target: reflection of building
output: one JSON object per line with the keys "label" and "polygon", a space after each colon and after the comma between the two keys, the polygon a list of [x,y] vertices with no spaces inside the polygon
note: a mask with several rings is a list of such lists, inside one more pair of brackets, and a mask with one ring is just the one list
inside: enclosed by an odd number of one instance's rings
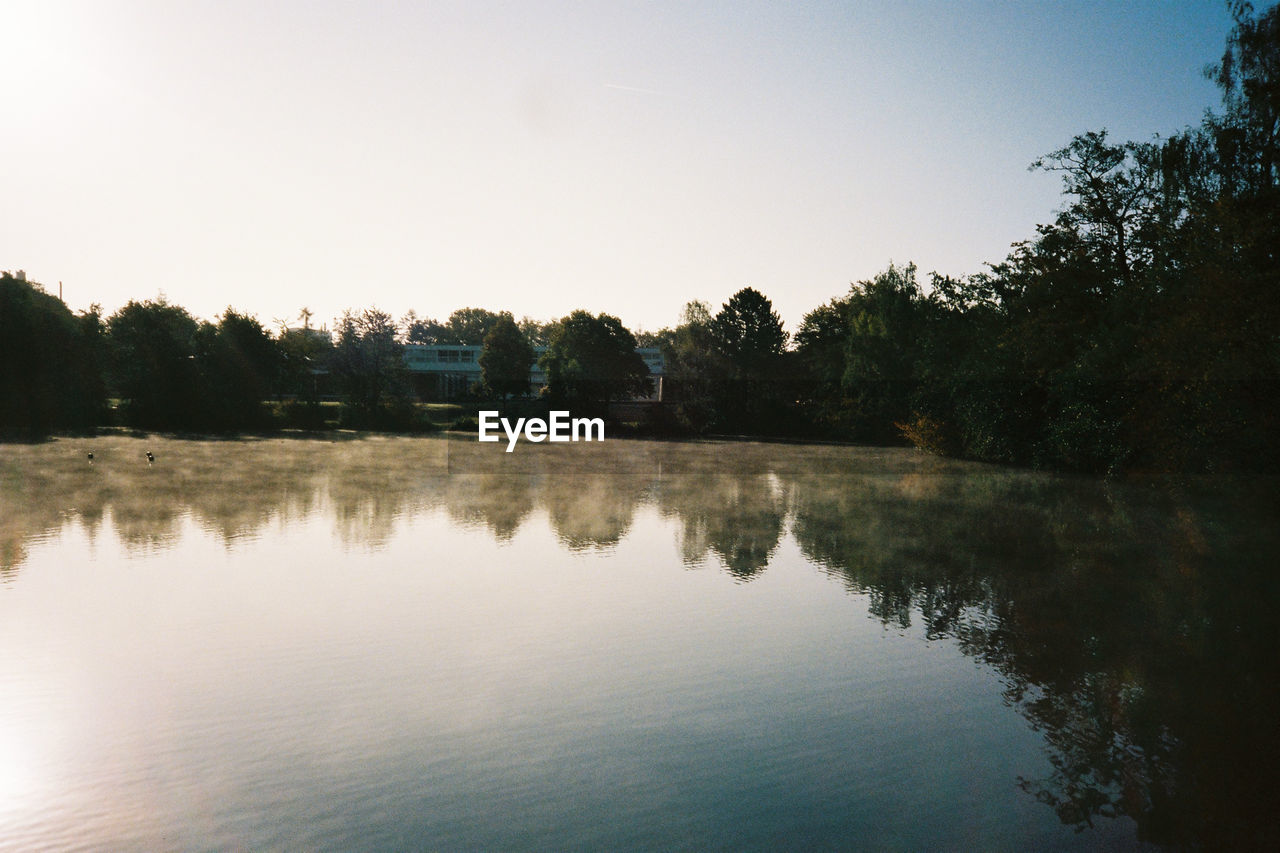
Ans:
{"label": "reflection of building", "polygon": [[[406,344],[405,349],[405,362],[413,377],[420,396],[439,399],[449,399],[465,395],[474,383],[481,380],[480,356],[484,348],[479,345],[436,345]],[[649,399],[661,400],[664,360],[660,349],[655,347],[639,347],[635,350],[643,359],[648,367],[653,384],[653,393]],[[536,360],[546,351],[546,346],[534,346],[535,359],[530,368],[531,391],[536,394],[546,383],[546,374]]]}

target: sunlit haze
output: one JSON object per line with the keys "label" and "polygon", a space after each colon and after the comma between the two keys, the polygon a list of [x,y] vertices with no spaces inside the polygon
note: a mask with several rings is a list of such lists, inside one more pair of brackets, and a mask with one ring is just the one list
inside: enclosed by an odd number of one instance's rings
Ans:
{"label": "sunlit haze", "polygon": [[325,323],[349,307],[440,317],[466,305],[549,319],[579,308],[615,314],[634,330],[673,325],[684,302],[698,297],[717,306],[745,285],[766,293],[793,330],[804,313],[896,260],[951,274],[976,273],[1048,219],[1059,204],[1058,180],[1026,166],[1083,130],[1107,128],[1116,139],[1145,139],[1196,124],[1217,98],[1201,69],[1220,55],[1230,16],[1219,2],[484,3],[34,2],[7,0],[0,7],[1,158],[0,269],[23,269],[78,311],[99,302],[106,311],[162,293],[199,317],[212,318],[230,304],[272,326],[308,307]]}

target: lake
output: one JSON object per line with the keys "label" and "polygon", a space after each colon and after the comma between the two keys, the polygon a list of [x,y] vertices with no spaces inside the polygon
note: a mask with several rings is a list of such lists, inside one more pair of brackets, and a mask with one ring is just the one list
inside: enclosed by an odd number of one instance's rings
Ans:
{"label": "lake", "polygon": [[1212,477],[1120,483],[943,460],[908,450],[742,443],[519,444],[514,451],[465,439],[387,437],[205,441],[117,435],[0,446],[0,849],[1138,849],[1146,847],[1274,847],[1280,837],[1280,509],[1273,479]]}

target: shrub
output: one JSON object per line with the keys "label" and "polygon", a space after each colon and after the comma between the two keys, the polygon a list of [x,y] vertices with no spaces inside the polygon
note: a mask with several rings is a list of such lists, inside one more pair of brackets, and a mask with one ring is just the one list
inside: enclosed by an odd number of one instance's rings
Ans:
{"label": "shrub", "polygon": [[938,455],[954,455],[957,442],[954,437],[954,430],[949,424],[926,415],[915,413],[907,423],[894,423],[897,429],[916,448]]}

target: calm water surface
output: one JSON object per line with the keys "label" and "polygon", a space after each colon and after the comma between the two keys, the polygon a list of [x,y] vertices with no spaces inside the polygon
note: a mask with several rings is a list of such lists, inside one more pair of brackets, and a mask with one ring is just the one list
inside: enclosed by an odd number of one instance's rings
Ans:
{"label": "calm water surface", "polygon": [[1276,483],[1246,479],[1117,484],[944,461],[907,451],[771,445],[625,442],[516,448],[437,439],[195,441],[117,436],[0,447],[0,848],[9,849],[1126,849],[1148,846],[1274,848],[1280,811],[1280,583]]}

